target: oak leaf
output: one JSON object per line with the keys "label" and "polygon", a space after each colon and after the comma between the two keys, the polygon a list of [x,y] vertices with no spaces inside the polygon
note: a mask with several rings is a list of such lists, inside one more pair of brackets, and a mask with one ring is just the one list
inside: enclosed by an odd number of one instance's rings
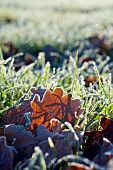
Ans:
{"label": "oak leaf", "polygon": [[3,136],[1,137],[0,138],[0,169],[4,170],[8,169],[6,170],[13,170],[14,161],[17,155],[15,154],[17,154],[16,150],[12,147],[8,146],[6,142],[6,138],[7,137]]}
{"label": "oak leaf", "polygon": [[101,130],[95,130],[91,131],[85,132],[84,137],[88,138],[85,140],[87,141],[83,143],[83,148],[84,152],[83,156],[91,160],[93,160],[94,157],[100,152],[102,143],[103,143],[103,134]]}
{"label": "oak leaf", "polygon": [[[9,124],[11,125],[6,125],[4,132],[5,137],[6,135],[7,140],[13,143],[14,142],[15,147],[17,150],[20,157],[25,158],[29,158],[32,154],[34,150],[34,148],[37,144],[37,139],[34,137],[33,137],[31,132],[26,130],[25,129],[21,124],[21,126],[19,125]],[[15,143],[14,141],[15,139]]]}
{"label": "oak leaf", "polygon": [[102,166],[105,166],[112,157],[113,159],[113,145],[108,139],[104,138],[103,139],[103,143],[100,151],[95,157],[93,160],[96,164],[97,163]]}
{"label": "oak leaf", "polygon": [[13,124],[17,125],[21,125],[25,126],[26,124],[25,113],[32,112],[31,103],[31,102],[33,99],[33,98],[36,94],[40,96],[38,97],[42,99],[44,92],[45,94],[46,89],[44,87],[40,86],[36,87],[32,87],[30,90],[32,94],[31,95],[30,99],[24,99],[22,100],[20,105],[18,106],[16,106],[10,107],[3,117],[2,122],[4,125]]}
{"label": "oak leaf", "polygon": [[40,142],[38,146],[40,147],[43,152],[43,153],[45,156],[46,154],[45,159],[47,166],[50,164],[53,159],[57,159],[63,157],[61,156],[72,155],[73,153],[73,148],[75,148],[76,142],[74,137],[75,137],[73,132],[72,134],[72,132],[68,130],[66,133],[61,133],[63,134],[57,133],[55,133],[51,138],[53,142],[54,146],[55,152],[53,150],[50,146],[48,142],[48,140],[47,140]]}
{"label": "oak leaf", "polygon": [[28,112],[32,112],[32,109],[30,105],[31,100],[24,100],[21,105],[17,106],[14,106],[9,109],[3,117],[2,122],[4,125],[12,124],[19,125],[24,125],[26,124],[26,120],[24,116],[24,114]]}
{"label": "oak leaf", "polygon": [[33,110],[32,119],[31,127],[32,131],[34,129],[41,124],[44,124],[49,130],[50,128],[50,121],[52,118],[56,118],[62,120],[60,121],[65,122],[67,121],[73,125],[75,125],[76,121],[75,112],[78,116],[79,115],[85,110],[80,108],[81,101],[78,99],[76,99],[72,100],[72,95],[70,94],[63,95],[64,93],[62,89],[61,88],[57,88],[52,92],[49,90],[46,91],[43,96],[42,100],[41,102],[38,98],[37,100],[37,96],[35,97],[34,98],[32,102],[31,101],[31,106]]}
{"label": "oak leaf", "polygon": [[36,138],[38,143],[39,143],[48,139],[48,137],[53,137],[51,136],[55,133],[54,132],[50,132],[42,123],[38,128],[37,126],[36,133],[37,133]]}

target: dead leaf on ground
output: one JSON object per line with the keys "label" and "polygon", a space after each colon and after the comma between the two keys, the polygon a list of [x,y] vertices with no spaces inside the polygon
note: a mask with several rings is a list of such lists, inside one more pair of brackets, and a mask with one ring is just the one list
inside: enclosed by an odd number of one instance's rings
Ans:
{"label": "dead leaf on ground", "polygon": [[40,95],[38,96],[42,99],[43,96],[46,90],[46,89],[41,86],[37,86],[39,87],[33,87],[30,89],[32,93],[31,97],[29,98],[31,99],[24,99],[22,102],[19,106],[14,106],[9,109],[5,114],[3,117],[2,122],[4,125],[13,124],[17,125],[21,125],[25,126],[26,124],[25,113],[30,112],[32,112],[31,104],[31,100],[32,101],[34,96],[36,95]]}
{"label": "dead leaf on ground", "polygon": [[[53,141],[54,148],[50,146],[49,142],[47,141],[49,140],[47,140],[40,142],[38,146],[42,149],[44,155],[46,155],[45,158],[47,165],[49,165],[53,159],[57,159],[62,157],[64,156],[71,155],[75,154],[75,153],[77,149],[78,146],[79,148],[81,144],[81,140],[80,138],[82,138],[82,137],[81,135],[79,139],[79,135],[78,137],[75,130],[74,132],[73,130],[73,132],[68,129],[64,129],[63,131],[62,129],[60,133],[53,133],[53,135],[51,137],[52,143]],[[78,144],[76,140],[78,139]],[[75,137],[76,135],[76,139]]]}
{"label": "dead leaf on ground", "polygon": [[48,137],[52,137],[52,135],[56,133],[52,132],[50,132],[42,123],[38,128],[37,126],[36,132],[37,136],[36,134],[37,143],[39,143],[48,139]]}
{"label": "dead leaf on ground", "polygon": [[36,98],[31,102],[31,106],[33,110],[32,119],[31,127],[32,131],[34,129],[41,124],[43,124],[48,128],[50,128],[50,121],[52,118],[56,118],[59,119],[64,122],[67,121],[71,123],[73,125],[75,125],[76,121],[75,112],[79,115],[85,110],[80,108],[81,101],[78,99],[76,99],[72,100],[72,96],[71,94],[63,95],[64,93],[62,89],[61,88],[57,88],[52,92],[49,90],[46,91],[43,96],[42,101],[40,101],[36,100]]}
{"label": "dead leaf on ground", "polygon": [[[84,80],[86,84],[85,83],[86,87],[89,87],[90,83],[95,84],[93,83],[98,83],[99,81],[98,77],[96,76],[86,76],[85,80]],[[101,82],[103,81],[102,78],[100,78]]]}
{"label": "dead leaf on ground", "polygon": [[106,166],[106,165],[111,158],[113,158],[113,145],[108,139],[104,138],[103,139],[103,143],[100,151],[95,157],[93,160],[94,162],[102,166]]}
{"label": "dead leaf on ground", "polygon": [[102,132],[103,132],[103,136],[109,140],[113,143],[113,120],[109,119],[111,118],[102,117],[100,121],[100,124],[103,129]]}
{"label": "dead leaf on ground", "polygon": [[17,150],[22,157],[23,159],[24,157],[28,158],[30,157],[34,150],[34,148],[38,143],[36,138],[31,135],[33,134],[29,131],[25,130],[25,128],[23,126],[11,124],[9,125],[8,125],[5,127],[4,134],[6,137],[8,142],[9,140],[10,144],[11,142],[13,143],[14,141],[14,145]]}
{"label": "dead leaf on ground", "polygon": [[24,100],[21,105],[17,106],[17,107],[15,106],[11,107],[6,113],[3,117],[2,121],[3,125],[13,124],[17,125],[21,125],[25,126],[26,122],[26,120],[24,116],[24,114],[28,112],[32,112],[32,109],[30,105],[31,100]]}
{"label": "dead leaf on ground", "polygon": [[69,164],[71,165],[67,166],[69,167],[65,169],[67,170],[97,170],[93,167],[91,168],[83,164],[73,162]]}
{"label": "dead leaf on ground", "polygon": [[16,157],[17,152],[16,151],[13,147],[8,146],[6,142],[6,137],[2,136],[1,138],[0,136],[0,169],[3,170],[13,170],[14,162],[14,161]]}
{"label": "dead leaf on ground", "polygon": [[94,131],[90,131],[85,133],[84,136],[85,137],[87,138],[86,141],[83,145],[84,157],[89,158],[87,159],[93,160],[94,157],[100,152],[102,143],[103,143],[103,135],[102,131],[96,130]]}
{"label": "dead leaf on ground", "polygon": [[39,95],[41,100],[42,100],[43,96],[47,89],[40,85],[37,87],[31,87],[30,91],[33,93],[32,97],[36,96],[34,95],[37,94]]}

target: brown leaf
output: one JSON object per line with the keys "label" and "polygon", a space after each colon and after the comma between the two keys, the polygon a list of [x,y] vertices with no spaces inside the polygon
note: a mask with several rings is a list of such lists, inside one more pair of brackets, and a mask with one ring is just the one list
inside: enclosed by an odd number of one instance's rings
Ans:
{"label": "brown leaf", "polygon": [[[85,83],[86,87],[90,87],[89,86],[91,82],[93,84],[97,82],[98,84],[99,81],[97,76],[86,76],[85,80],[84,80],[86,84]],[[100,78],[101,82],[103,81],[102,78]]]}
{"label": "brown leaf", "polygon": [[78,163],[72,163],[68,166],[69,167],[65,169],[68,170],[92,170],[94,169],[90,169],[88,166]]}
{"label": "brown leaf", "polygon": [[5,132],[4,133],[8,141],[12,141],[12,143],[15,139],[15,147],[19,153],[21,155],[23,156],[21,157],[28,157],[26,158],[30,157],[34,150],[34,148],[37,144],[37,139],[34,137],[33,137],[31,132],[30,131],[26,131],[24,127],[19,125],[9,124],[11,125],[7,125],[5,128]]}
{"label": "brown leaf", "polygon": [[111,118],[102,117],[100,121],[100,125],[102,126],[103,130],[103,136],[109,140],[113,143],[113,132],[112,134],[113,130],[113,120],[109,119]]}
{"label": "brown leaf", "polygon": [[40,98],[42,98],[44,93],[45,93],[46,89],[41,86],[36,87],[38,88],[33,87],[32,86],[31,91],[33,94],[32,93],[31,98],[26,100],[24,99],[20,105],[18,106],[14,106],[9,109],[5,114],[3,117],[2,122],[4,125],[13,124],[17,125],[21,125],[25,126],[26,124],[25,113],[30,112],[32,112],[31,103],[31,102],[33,99],[33,98],[36,94],[39,95]]}
{"label": "brown leaf", "polygon": [[99,155],[95,155],[97,156],[92,160],[96,163],[97,163],[102,166],[105,166],[112,157],[113,159],[113,145],[108,139],[104,138],[103,139],[103,143],[101,149],[101,151],[97,154]]}
{"label": "brown leaf", "polygon": [[75,113],[76,112],[81,114],[84,110],[85,109],[80,109],[80,107],[81,101],[78,99],[72,100],[72,96],[73,95],[69,94],[63,96],[64,91],[60,88],[57,88],[52,92],[49,90],[46,91],[43,97],[42,101],[36,101],[36,97],[31,103],[31,106],[33,110],[32,119],[31,129],[33,130],[34,129],[41,124],[43,124],[48,128],[50,128],[50,120],[53,118],[57,118],[64,122],[67,121],[71,123],[73,125],[75,125],[76,122]]}
{"label": "brown leaf", "polygon": [[91,160],[93,160],[94,157],[100,152],[101,146],[103,142],[103,135],[102,131],[98,131],[94,130],[95,131],[90,131],[85,133],[84,136],[85,137],[87,137],[86,142],[83,144],[84,156],[85,157]]}
{"label": "brown leaf", "polygon": [[94,61],[95,59],[93,57],[89,56],[83,56],[81,58],[80,56],[80,61],[83,65],[84,62]]}
{"label": "brown leaf", "polygon": [[15,149],[14,148],[7,145],[6,141],[6,137],[2,136],[1,138],[0,136],[0,169],[3,170],[13,170],[13,166],[15,158],[16,158],[16,154],[17,154]]}
{"label": "brown leaf", "polygon": [[[46,155],[45,159],[47,164],[47,167],[53,159],[57,159],[67,155],[71,155],[73,154],[73,150],[76,151],[76,144],[75,135],[76,131],[75,133],[67,129],[63,130],[62,129],[61,133],[57,133],[53,134],[53,136],[51,138],[54,145],[54,149],[52,148],[48,142],[48,140],[46,140],[42,142],[39,143],[39,146],[42,150],[44,154],[45,155]],[[80,146],[79,139],[78,141],[78,146]]]}
{"label": "brown leaf", "polygon": [[37,86],[39,87],[32,87],[30,90],[33,94],[32,98],[36,95],[34,94],[38,94],[39,95],[41,100],[42,100],[43,96],[47,89],[42,86]]}
{"label": "brown leaf", "polygon": [[36,131],[37,135],[36,137],[37,141],[37,143],[39,143],[48,139],[48,137],[53,137],[51,136],[55,133],[54,132],[50,132],[42,123],[37,129]]}
{"label": "brown leaf", "polygon": [[2,126],[4,127],[0,127],[0,136],[4,136],[4,128],[6,127]]}
{"label": "brown leaf", "polygon": [[2,44],[3,48],[4,48],[8,49],[5,51],[9,51],[11,54],[15,54],[18,53],[18,49],[14,46],[14,44],[10,42],[10,43],[3,42]]}
{"label": "brown leaf", "polygon": [[86,157],[92,160],[101,150],[101,149],[103,142],[103,137],[107,138],[109,140],[113,143],[113,135],[112,131],[113,127],[113,120],[109,119],[111,118],[102,117],[100,121],[100,124],[103,129],[104,130],[98,131],[96,131],[86,132],[84,136],[87,136],[88,138],[84,146],[85,146],[84,149],[84,157]]}
{"label": "brown leaf", "polygon": [[25,53],[24,57],[26,64],[29,64],[34,62],[35,60],[34,56],[29,53]]}
{"label": "brown leaf", "polygon": [[55,132],[59,133],[59,131],[60,133],[62,129],[61,128],[61,123],[58,119],[52,118],[50,122],[52,127],[52,131]]}
{"label": "brown leaf", "polygon": [[32,109],[30,105],[31,101],[31,99],[29,100],[24,100],[21,105],[17,106],[19,107],[14,106],[9,109],[3,117],[2,122],[4,125],[12,124],[19,125],[24,125],[25,127],[26,121],[26,120],[24,116],[24,114],[28,112],[32,112]]}
{"label": "brown leaf", "polygon": [[101,35],[96,35],[89,37],[89,42],[95,47],[101,47],[103,45],[105,37],[103,36],[105,35],[99,34]]}

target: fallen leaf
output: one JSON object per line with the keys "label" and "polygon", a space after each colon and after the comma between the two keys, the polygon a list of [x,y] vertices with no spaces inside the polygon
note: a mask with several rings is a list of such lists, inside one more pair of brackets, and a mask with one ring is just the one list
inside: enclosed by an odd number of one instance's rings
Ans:
{"label": "fallen leaf", "polygon": [[15,106],[11,107],[5,114],[2,119],[3,126],[4,125],[13,124],[17,125],[21,125],[25,126],[26,122],[26,120],[24,116],[24,114],[28,112],[32,112],[32,109],[30,105],[31,100],[24,100],[21,105],[17,106],[17,107]]}
{"label": "fallen leaf", "polygon": [[34,56],[29,53],[25,53],[24,57],[26,64],[26,65],[34,62],[35,60]]}
{"label": "fallen leaf", "polygon": [[102,166],[105,166],[112,157],[113,159],[113,145],[108,139],[104,138],[103,139],[103,144],[102,144],[100,152],[97,154],[93,160],[94,162]]}
{"label": "fallen leaf", "polygon": [[113,144],[113,132],[112,134],[113,130],[113,120],[109,119],[111,118],[102,117],[100,121],[100,124],[103,129],[102,132],[104,137],[111,141]]}
{"label": "fallen leaf", "polygon": [[81,138],[80,140],[78,136],[76,136],[78,140],[78,145],[76,139],[75,140],[76,131],[73,132],[68,129],[65,129],[63,130],[59,133],[54,133],[51,137],[51,139],[53,144],[49,143],[48,140],[47,140],[40,142],[38,146],[40,147],[43,152],[43,153],[45,156],[45,158],[47,166],[51,163],[52,160],[60,158],[67,155],[73,155],[74,152],[74,155],[78,146],[79,148],[80,144]]}
{"label": "fallen leaf", "polygon": [[0,127],[0,136],[4,136],[4,128],[6,127],[2,126],[4,127]]}
{"label": "fallen leaf", "polygon": [[91,168],[85,165],[79,163],[75,163],[74,162],[70,163],[71,164],[67,167],[69,168],[66,168],[66,170],[97,170],[92,168]]}
{"label": "fallen leaf", "polygon": [[15,169],[18,170],[26,170],[24,169],[28,170],[32,170],[30,169],[35,170],[33,169],[42,170],[47,170],[46,165],[44,158],[44,156],[40,148],[36,146],[34,149],[34,152],[30,158],[28,159],[23,160],[18,163],[17,164]]}
{"label": "fallen leaf", "polygon": [[37,87],[31,87],[30,91],[33,93],[32,98],[36,95],[34,94],[38,94],[39,95],[41,100],[42,100],[43,96],[47,89],[40,85]]}
{"label": "fallen leaf", "polygon": [[48,137],[53,137],[51,136],[55,133],[54,132],[50,132],[42,123],[39,127],[38,126],[36,130],[37,136],[36,134],[37,143],[39,143],[48,139]]}
{"label": "fallen leaf", "polygon": [[[86,87],[90,87],[89,86],[91,82],[93,84],[97,82],[98,84],[99,81],[97,76],[86,76],[86,78],[84,80],[86,84],[85,85]],[[101,82],[103,81],[102,78],[100,78]]]}
{"label": "fallen leaf", "polygon": [[23,126],[11,124],[10,125],[6,125],[4,132],[5,137],[6,135],[7,141],[14,142],[12,141],[16,141],[14,143],[14,145],[17,150],[20,157],[22,156],[22,158],[29,158],[32,154],[34,150],[34,148],[38,143],[36,138],[31,135],[33,134],[29,131],[25,130],[25,128]]}
{"label": "fallen leaf", "polygon": [[[2,45],[4,51],[8,51],[7,54],[8,54],[8,52],[12,55],[18,53],[19,50],[15,47],[13,43],[9,42],[10,43],[3,42]],[[7,57],[7,58],[11,56],[8,55]]]}
{"label": "fallen leaf", "polygon": [[64,92],[63,91],[61,88],[57,88],[52,92],[49,90],[46,91],[43,96],[42,101],[40,101],[35,98],[34,99],[31,103],[31,106],[33,110],[32,119],[31,127],[32,131],[34,129],[41,124],[43,124],[48,128],[50,128],[50,121],[52,118],[56,118],[61,120],[63,122],[67,121],[71,123],[73,125],[75,125],[76,121],[75,112],[78,114],[79,114],[83,113],[84,109],[80,109],[80,107],[81,101],[78,99],[72,100],[72,96],[71,94],[63,95]]}
{"label": "fallen leaf", "polygon": [[102,168],[96,164],[85,158],[80,156],[72,155],[66,155],[68,156],[64,156],[56,161],[57,162],[53,162],[52,165],[53,170],[61,169],[68,170],[103,170],[103,166]]}
{"label": "fallen leaf", "polygon": [[53,118],[52,118],[50,122],[52,127],[52,131],[55,132],[60,133],[62,129],[61,128],[62,123],[57,119]]}
{"label": "fallen leaf", "polygon": [[4,136],[0,137],[0,169],[3,170],[13,170],[14,162],[15,159],[17,155],[15,154],[17,154],[16,150],[12,147],[8,146],[6,142],[6,138],[7,137]]}
{"label": "fallen leaf", "polygon": [[104,42],[105,38],[104,35],[100,34],[101,35],[96,35],[89,37],[89,41],[93,46],[93,48],[99,47],[98,48],[102,46]]}
{"label": "fallen leaf", "polygon": [[61,156],[65,156],[68,155],[73,154],[71,143],[69,146],[69,141],[70,140],[66,139],[66,136],[61,134],[56,133],[56,134],[51,137],[53,138],[51,138],[54,144],[54,147],[56,151],[55,153],[54,151],[50,146],[48,142],[48,140],[44,141],[40,143],[39,142],[39,146],[43,152],[44,155],[46,155],[45,159],[46,161],[47,167],[51,161],[56,158],[57,159],[63,157]]}
{"label": "fallen leaf", "polygon": [[96,59],[90,56],[83,56],[81,58],[80,56],[80,61],[83,65],[84,62],[94,61]]}
{"label": "fallen leaf", "polygon": [[41,100],[43,96],[46,90],[46,89],[41,86],[37,86],[39,87],[33,87],[30,89],[32,93],[31,97],[29,98],[31,99],[24,99],[19,106],[14,106],[9,109],[5,114],[2,119],[3,126],[4,125],[13,124],[17,125],[21,125],[25,126],[26,124],[25,113],[32,112],[31,104],[31,100],[32,101],[34,96],[37,95],[40,97]]}
{"label": "fallen leaf", "polygon": [[85,157],[91,160],[93,160],[94,157],[100,152],[102,143],[103,143],[103,135],[102,131],[99,131],[95,130],[93,131],[85,132],[84,137],[85,137],[87,138],[84,144],[83,143],[83,147],[84,155],[83,153],[84,157]]}

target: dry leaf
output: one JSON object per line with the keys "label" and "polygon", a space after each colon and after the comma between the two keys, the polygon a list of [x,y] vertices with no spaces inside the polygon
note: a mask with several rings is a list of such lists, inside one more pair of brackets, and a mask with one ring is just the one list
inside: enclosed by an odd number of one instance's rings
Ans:
{"label": "dry leaf", "polygon": [[79,114],[80,114],[85,110],[80,108],[81,101],[78,99],[72,100],[72,96],[73,95],[69,94],[63,96],[64,91],[60,88],[57,88],[52,92],[49,90],[46,91],[43,96],[42,101],[38,101],[35,97],[34,99],[31,103],[31,106],[33,110],[32,119],[31,129],[33,130],[34,129],[41,124],[43,124],[48,128],[50,128],[50,120],[53,118],[57,118],[64,122],[67,121],[71,123],[73,125],[75,125],[76,121],[75,112]]}
{"label": "dry leaf", "polygon": [[0,136],[4,136],[4,128],[6,127],[3,126],[1,127],[0,128]]}
{"label": "dry leaf", "polygon": [[61,128],[62,123],[57,119],[53,118],[52,118],[50,122],[52,127],[52,131],[55,132],[60,133],[62,129]]}
{"label": "dry leaf", "polygon": [[3,117],[2,121],[4,125],[12,124],[19,125],[24,125],[25,127],[26,121],[26,120],[24,116],[24,114],[28,112],[32,112],[32,109],[30,105],[31,100],[24,100],[21,105],[20,104],[17,108],[16,106],[10,108]]}
{"label": "dry leaf", "polygon": [[97,154],[99,155],[95,155],[97,156],[92,160],[96,163],[97,163],[102,166],[105,166],[112,157],[113,159],[113,145],[108,139],[104,138],[103,139],[103,143],[101,149],[101,151]]}
{"label": "dry leaf", "polygon": [[87,132],[84,134],[84,137],[88,138],[87,139],[85,143],[83,144],[84,156],[85,157],[91,160],[93,160],[94,157],[100,152],[101,146],[103,142],[103,135],[102,131],[95,131],[97,130],[93,131]]}
{"label": "dry leaf", "polygon": [[111,118],[102,117],[100,123],[101,127],[102,125],[103,131],[103,136],[109,140],[113,143],[113,132],[112,134],[113,130],[113,120],[109,119]]}
{"label": "dry leaf", "polygon": [[43,96],[47,89],[42,86],[37,86],[39,87],[32,87],[30,90],[33,94],[32,98],[36,95],[34,94],[38,94],[39,95],[41,100],[42,100]]}
{"label": "dry leaf", "polygon": [[39,143],[48,139],[48,137],[53,137],[51,136],[55,133],[54,132],[50,132],[42,123],[37,129],[36,131],[37,135],[36,138],[38,143]]}
{"label": "dry leaf", "polygon": [[19,153],[19,156],[23,158],[25,157],[28,158],[31,156],[34,150],[34,148],[38,143],[36,138],[31,135],[33,134],[29,131],[26,131],[24,127],[23,126],[10,124],[11,125],[7,125],[5,128],[4,136],[5,135],[7,139],[8,140],[13,142],[15,139],[15,144],[14,142],[15,147]]}
{"label": "dry leaf", "polygon": [[13,147],[8,146],[6,142],[6,137],[2,136],[1,138],[0,136],[0,169],[3,170],[13,170],[14,161],[16,157],[17,152],[16,151]]}
{"label": "dry leaf", "polygon": [[46,89],[41,86],[36,87],[38,88],[33,87],[32,86],[31,91],[33,94],[32,93],[31,98],[26,100],[24,99],[20,105],[16,107],[16,106],[10,108],[3,117],[2,122],[4,125],[13,124],[17,125],[21,125],[25,126],[26,124],[25,113],[30,112],[32,112],[31,103],[31,102],[33,99],[33,98],[36,94],[39,95],[40,98],[42,98],[44,93],[45,93]]}
{"label": "dry leaf", "polygon": [[[63,130],[62,129],[61,133],[57,133],[53,134],[53,136],[51,138],[53,144],[51,145],[53,146],[49,146],[52,144],[49,144],[48,140],[46,140],[38,144],[40,145],[37,145],[41,148],[44,154],[45,156],[46,154],[45,158],[47,165],[48,166],[53,159],[57,159],[67,155],[73,155],[73,151],[76,152],[76,147],[77,147],[76,143],[77,145],[75,138],[75,133],[77,132],[73,132],[67,129]],[[78,147],[80,146],[79,139],[78,141]]]}
{"label": "dry leaf", "polygon": [[[86,87],[90,87],[89,86],[91,82],[93,84],[97,82],[98,84],[99,81],[97,76],[86,76],[85,80],[84,80],[86,84],[85,83]],[[100,78],[101,82],[103,81],[102,78]]]}
{"label": "dry leaf", "polygon": [[87,166],[79,163],[72,162],[72,163],[69,164],[71,165],[67,166],[69,167],[65,169],[67,170],[93,170],[95,169],[91,169]]}

